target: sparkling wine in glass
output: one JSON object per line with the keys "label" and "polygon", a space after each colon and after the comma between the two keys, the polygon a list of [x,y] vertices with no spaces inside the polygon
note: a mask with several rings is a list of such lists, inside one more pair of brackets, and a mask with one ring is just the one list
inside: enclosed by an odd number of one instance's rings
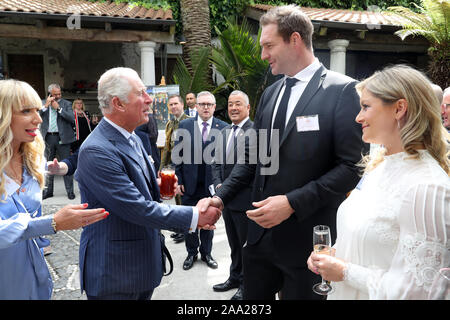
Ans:
{"label": "sparkling wine in glass", "polygon": [[433,300],[446,300],[450,299],[450,268],[444,268],[440,269],[435,278],[431,287],[430,292],[428,299]]}
{"label": "sparkling wine in glass", "polygon": [[[324,254],[331,255],[331,236],[330,227],[323,225],[318,225],[313,228],[313,246],[315,254]],[[320,295],[327,295],[333,292],[333,289],[329,283],[328,283],[322,278],[321,283],[318,283],[313,286],[313,292]]]}

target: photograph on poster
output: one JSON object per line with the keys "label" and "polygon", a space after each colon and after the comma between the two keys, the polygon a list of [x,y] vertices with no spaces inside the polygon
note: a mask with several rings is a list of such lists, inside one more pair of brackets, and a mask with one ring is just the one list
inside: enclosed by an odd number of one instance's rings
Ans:
{"label": "photograph on poster", "polygon": [[157,123],[158,129],[158,133],[157,146],[161,148],[164,146],[165,140],[165,127],[167,122],[172,119],[173,116],[169,112],[167,104],[169,96],[173,94],[179,94],[179,85],[166,85],[164,86],[147,86],[147,92],[153,100],[152,105],[152,110]]}

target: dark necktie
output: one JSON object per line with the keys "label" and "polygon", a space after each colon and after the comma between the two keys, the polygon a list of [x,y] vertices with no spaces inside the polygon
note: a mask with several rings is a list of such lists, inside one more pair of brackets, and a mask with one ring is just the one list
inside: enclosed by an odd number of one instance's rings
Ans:
{"label": "dark necktie", "polygon": [[290,96],[291,94],[291,88],[295,85],[298,80],[299,79],[291,78],[287,78],[285,84],[285,89],[282,98],[278,107],[277,113],[274,121],[272,130],[277,129],[279,130],[279,139],[281,140],[285,128],[286,120],[286,114]]}
{"label": "dark necktie", "polygon": [[236,142],[236,130],[240,127],[236,125],[233,125],[232,127],[233,131],[230,133],[232,136],[229,141],[226,149],[226,153],[227,155],[234,146]]}

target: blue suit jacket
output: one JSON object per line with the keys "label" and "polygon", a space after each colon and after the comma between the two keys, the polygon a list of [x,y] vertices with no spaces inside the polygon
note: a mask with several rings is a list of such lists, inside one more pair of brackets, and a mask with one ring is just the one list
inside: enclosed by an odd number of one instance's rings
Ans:
{"label": "blue suit jacket", "polygon": [[162,265],[161,242],[159,229],[165,229],[177,232],[188,232],[192,218],[192,208],[184,206],[170,206],[159,203],[159,189],[149,160],[146,156],[146,162],[150,175],[145,174],[138,155],[123,135],[103,119],[81,146],[78,158],[78,167],[75,177],[79,185],[82,203],[88,203],[90,208],[104,207],[110,214],[107,218],[84,228],[81,235],[79,257],[81,290],[85,290],[88,295],[95,296],[118,293],[136,293],[154,289],[160,283],[162,275]]}
{"label": "blue suit jacket", "polygon": [[[198,165],[195,160],[202,159],[203,162],[202,152],[203,154],[202,145],[202,138],[201,133],[197,124],[197,117],[186,119],[180,122],[177,132],[181,138],[175,142],[175,146],[179,143],[184,143],[185,136],[180,132],[184,130],[188,131],[190,140],[185,144],[190,146],[190,159],[181,163],[175,163],[174,159],[174,155],[172,152],[172,160],[175,164],[176,174],[178,178],[178,185],[184,185],[186,195],[190,197],[194,196],[196,190],[198,174]],[[207,140],[205,144],[205,148],[211,144],[216,142],[216,139],[222,139],[222,135],[219,131],[228,125],[227,123],[213,117],[212,126]],[[206,188],[213,183],[212,176],[211,167],[210,165],[213,159],[207,163],[205,180]],[[214,158],[214,152],[210,153]],[[183,151],[180,156],[184,156]],[[212,132],[214,128],[216,132]]]}

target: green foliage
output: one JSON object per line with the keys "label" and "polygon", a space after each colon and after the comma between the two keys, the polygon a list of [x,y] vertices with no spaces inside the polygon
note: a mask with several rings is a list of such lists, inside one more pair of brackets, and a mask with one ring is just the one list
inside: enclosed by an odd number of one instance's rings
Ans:
{"label": "green foliage", "polygon": [[269,0],[265,1],[261,0],[249,0],[248,3],[254,3],[276,5],[292,4],[296,4],[303,7],[322,8],[346,9],[361,10],[368,10],[370,6],[376,6],[381,9],[385,9],[390,6],[397,5],[413,8],[415,3],[419,3],[420,0],[293,0],[289,1],[277,0]]}
{"label": "green foliage", "polygon": [[449,46],[450,40],[449,26],[450,18],[450,0],[422,0],[420,5],[416,6],[419,13],[414,12],[408,8],[398,6],[390,7],[388,13],[399,16],[402,20],[402,29],[395,33],[403,40],[409,36],[423,36],[429,41],[430,45],[429,51],[430,63],[428,71],[428,75],[434,83],[440,85],[442,89],[448,87],[450,83],[449,79],[450,69],[448,61],[450,61],[450,50]]}
{"label": "green foliage", "polygon": [[450,39],[449,29],[450,11],[450,0],[422,0],[422,6],[417,6],[420,13],[416,13],[409,9],[401,6],[389,7],[389,12],[401,17],[404,22],[402,23],[403,29],[398,31],[395,33],[403,39],[403,40],[410,35],[420,35],[425,37],[432,44],[440,44],[449,43]]}
{"label": "green foliage", "polygon": [[225,81],[217,87],[218,94],[227,99],[232,90],[240,90],[248,94],[251,107],[251,117],[253,117],[261,95],[263,91],[269,82],[274,81],[269,69],[269,65],[267,61],[261,60],[261,48],[259,44],[259,34],[258,39],[254,39],[251,35],[249,27],[244,19],[241,25],[237,24],[236,20],[226,20],[227,28],[221,32],[217,26],[216,30],[221,45],[212,49],[211,60],[217,71],[224,77]]}
{"label": "green foliage", "polygon": [[[113,2],[118,3],[128,3],[132,5],[135,5],[144,7],[148,9],[157,9],[161,8],[167,10],[165,9],[170,9],[169,1],[165,0],[112,0]],[[94,2],[104,2],[107,0],[89,0],[87,1]]]}
{"label": "green foliage", "polygon": [[179,57],[177,58],[177,62],[174,68],[173,77],[173,82],[179,85],[180,90],[180,94],[183,98],[188,92],[193,92],[197,93],[206,90],[211,91],[212,87],[209,81],[209,68],[210,48],[204,47],[193,52],[190,56],[190,60],[192,64],[192,72],[190,72],[184,61]]}

